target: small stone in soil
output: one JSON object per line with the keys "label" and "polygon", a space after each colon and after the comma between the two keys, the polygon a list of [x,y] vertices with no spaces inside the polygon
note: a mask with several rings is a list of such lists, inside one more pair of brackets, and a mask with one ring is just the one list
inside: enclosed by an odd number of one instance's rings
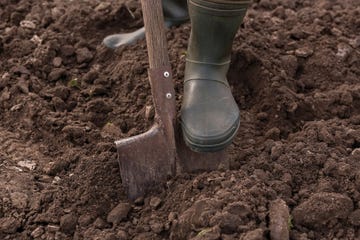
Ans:
{"label": "small stone in soil", "polygon": [[295,51],[295,54],[296,56],[306,58],[312,55],[313,54],[313,50],[311,48],[307,47],[302,47],[304,48],[300,48]]}
{"label": "small stone in soil", "polygon": [[93,55],[89,49],[85,47],[86,48],[81,48],[76,50],[77,60],[77,61],[79,64],[89,62],[93,59]]}
{"label": "small stone in soil", "polygon": [[65,76],[66,76],[66,70],[61,68],[56,68],[52,70],[48,76],[48,81],[52,82],[55,81],[56,81]]}
{"label": "small stone in soil", "polygon": [[131,209],[131,205],[128,203],[120,203],[108,214],[107,218],[107,222],[111,223],[114,225],[116,225],[127,218],[128,214],[129,213]]}
{"label": "small stone in soil", "polygon": [[77,220],[78,219],[76,215],[72,214],[67,214],[63,216],[62,216],[60,220],[60,229],[63,233],[68,234],[73,234],[76,228]]}
{"label": "small stone in soil", "polygon": [[62,64],[62,58],[58,57],[56,57],[52,60],[54,61],[52,62],[54,67],[58,67],[57,68],[61,66]]}
{"label": "small stone in soil", "polygon": [[162,200],[160,198],[156,197],[152,197],[150,200],[150,204],[149,202],[150,206],[154,209],[157,209],[160,205],[162,202]]}
{"label": "small stone in soil", "polygon": [[63,56],[68,57],[72,56],[75,52],[75,50],[73,46],[69,45],[66,45],[61,48],[61,52]]}
{"label": "small stone in soil", "polygon": [[107,226],[108,228],[108,224],[101,218],[97,218],[94,222],[93,224],[95,228],[102,229],[106,228]]}
{"label": "small stone in soil", "polygon": [[20,22],[20,26],[24,28],[31,29],[35,29],[36,27],[35,23],[31,21],[25,20],[24,20]]}
{"label": "small stone in soil", "polygon": [[44,232],[44,227],[40,226],[41,227],[37,227],[34,231],[31,232],[31,236],[34,238],[37,238],[41,236]]}
{"label": "small stone in soil", "polygon": [[78,220],[78,222],[81,227],[85,227],[89,225],[93,219],[93,217],[92,216],[88,214],[83,214],[85,215],[81,215]]}
{"label": "small stone in soil", "polygon": [[47,231],[51,233],[54,233],[59,231],[60,229],[60,227],[56,225],[48,225],[47,227]]}
{"label": "small stone in soil", "polygon": [[336,56],[343,60],[344,60],[351,54],[352,50],[352,48],[348,45],[343,43],[339,43],[341,44],[338,44],[337,49],[338,47],[337,51]]}

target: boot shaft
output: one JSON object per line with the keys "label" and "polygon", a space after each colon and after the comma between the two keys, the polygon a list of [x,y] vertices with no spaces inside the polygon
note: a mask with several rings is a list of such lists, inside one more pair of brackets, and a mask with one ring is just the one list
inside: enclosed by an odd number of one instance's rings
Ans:
{"label": "boot shaft", "polygon": [[249,1],[210,0],[188,0],[189,15],[191,20],[191,31],[188,50],[188,54],[187,58],[192,61],[196,61],[210,63],[224,63],[229,61],[231,52],[233,39],[246,13],[246,11]]}
{"label": "boot shaft", "polygon": [[189,19],[187,3],[187,0],[162,0],[162,2],[164,17],[166,21],[170,21],[172,24],[177,25],[187,21]]}

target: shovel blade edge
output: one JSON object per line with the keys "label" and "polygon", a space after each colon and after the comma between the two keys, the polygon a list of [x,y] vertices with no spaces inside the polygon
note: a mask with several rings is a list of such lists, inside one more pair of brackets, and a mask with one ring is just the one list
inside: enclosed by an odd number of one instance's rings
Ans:
{"label": "shovel blade edge", "polygon": [[120,140],[115,142],[117,148],[120,171],[122,182],[127,191],[129,199],[134,200],[139,197],[144,195],[150,191],[159,189],[166,181],[166,180],[175,175],[175,158],[176,150],[174,146],[171,146],[170,141],[168,141],[163,129],[156,124],[148,131],[142,134]]}

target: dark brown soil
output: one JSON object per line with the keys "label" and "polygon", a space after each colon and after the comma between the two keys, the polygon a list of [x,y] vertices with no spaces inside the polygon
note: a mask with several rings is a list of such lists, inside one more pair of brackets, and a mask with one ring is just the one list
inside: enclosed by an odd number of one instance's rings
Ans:
{"label": "dark brown soil", "polygon": [[[165,190],[129,204],[121,184],[114,140],[137,134],[146,130],[153,123],[145,111],[151,104],[150,88],[146,78],[148,66],[145,41],[114,51],[105,49],[100,43],[107,34],[131,31],[142,26],[141,11],[138,1],[121,1],[0,0],[0,239],[185,239],[280,239],[289,237],[295,240],[318,239],[360,239],[360,0],[254,0],[234,42],[231,67],[228,77],[242,113],[242,124],[237,137],[229,150],[231,170],[206,173],[195,175],[183,174],[169,181]],[[179,101],[181,101],[184,63],[190,26],[186,24],[167,31],[169,50]]]}

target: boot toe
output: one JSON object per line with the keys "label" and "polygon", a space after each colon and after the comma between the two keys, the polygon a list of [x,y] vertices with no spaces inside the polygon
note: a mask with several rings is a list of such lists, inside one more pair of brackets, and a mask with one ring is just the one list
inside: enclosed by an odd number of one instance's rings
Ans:
{"label": "boot toe", "polygon": [[[214,82],[192,81],[185,86],[188,94],[185,95],[181,113],[181,117],[183,136],[186,144],[193,150],[199,152],[212,152],[222,150],[232,142],[232,140],[236,134],[240,124],[240,117],[239,110],[234,100],[228,87],[220,83]],[[202,89],[202,84],[207,84],[208,91],[198,91],[198,89]]]}

